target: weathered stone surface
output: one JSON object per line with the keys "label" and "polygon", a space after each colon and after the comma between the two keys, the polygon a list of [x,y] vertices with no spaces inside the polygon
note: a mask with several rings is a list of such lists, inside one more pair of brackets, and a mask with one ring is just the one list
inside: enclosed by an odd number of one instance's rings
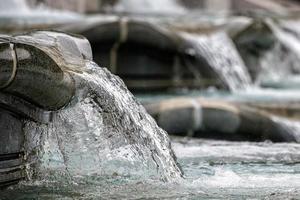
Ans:
{"label": "weathered stone surface", "polygon": [[231,103],[223,101],[215,101],[207,99],[202,99],[180,98],[178,99],[173,99],[151,104],[145,105],[146,109],[156,120],[158,124],[170,134],[181,135],[186,135],[203,138],[211,138],[231,140],[261,141],[268,140],[276,142],[293,142],[297,141],[297,137],[283,127],[273,121],[272,117],[269,113],[262,111],[236,103]]}
{"label": "weathered stone surface", "polygon": [[[84,65],[84,59],[92,60],[92,55],[90,46],[87,40],[80,37],[76,37],[72,35],[66,35],[56,32],[36,32],[25,35],[21,35],[13,37],[3,37],[3,41],[0,45],[0,53],[1,71],[0,84],[4,87],[2,91],[22,98],[38,106],[47,110],[53,110],[61,108],[69,102],[74,93],[74,82],[68,71],[73,71],[77,70]],[[13,75],[14,64],[17,71]],[[14,60],[13,56],[17,57]]]}
{"label": "weathered stone surface", "polygon": [[12,113],[0,108],[0,131],[1,129],[0,138],[0,188],[15,182],[23,178],[25,173],[23,172],[24,166],[22,166],[22,156],[24,136],[22,128],[23,126],[21,119],[16,114]]}
{"label": "weathered stone surface", "polygon": [[0,177],[0,188],[13,184],[24,178],[25,172],[24,144],[24,124],[26,120],[31,120],[40,123],[47,123],[51,121],[52,117],[51,111],[56,111],[68,104],[73,97],[75,90],[74,81],[69,72],[81,69],[84,65],[85,60],[92,60],[92,55],[90,46],[86,39],[57,32],[40,32],[42,31],[12,37],[8,36],[0,36],[0,92]]}

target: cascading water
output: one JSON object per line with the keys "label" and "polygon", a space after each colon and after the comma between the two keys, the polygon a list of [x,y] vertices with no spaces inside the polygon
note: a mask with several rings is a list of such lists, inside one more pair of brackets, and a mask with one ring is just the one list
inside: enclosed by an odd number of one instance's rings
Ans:
{"label": "cascading water", "polygon": [[273,48],[265,53],[262,59],[260,59],[258,63],[261,67],[261,71],[258,75],[256,80],[256,84],[260,84],[267,80],[269,81],[272,80],[274,81],[279,80],[283,77],[291,75],[291,72],[295,71],[296,68],[297,70],[298,62],[299,62],[296,54],[295,53],[290,51],[283,46],[279,43],[276,43]]}
{"label": "cascading water", "polygon": [[71,104],[54,115],[53,122],[47,125],[31,122],[26,123],[25,129],[27,159],[28,163],[32,163],[30,169],[37,173],[36,175],[41,178],[53,176],[53,170],[60,175],[64,175],[72,177],[76,175],[80,176],[93,175],[105,176],[106,175],[118,175],[122,176],[135,175],[141,177],[157,177],[166,180],[180,177],[181,172],[177,166],[169,141],[167,134],[157,126],[155,122],[127,89],[121,80],[104,69],[100,68],[94,62],[88,62],[85,70],[80,73],[74,73],[76,82],[77,93]]}
{"label": "cascading water", "polygon": [[234,38],[236,45],[247,65],[253,80],[257,85],[272,81],[278,81],[282,80],[282,77],[290,76],[299,72],[300,45],[300,41],[297,37],[296,30],[291,30],[285,27],[286,26],[285,22],[275,22],[274,20],[268,19],[269,20],[255,21],[243,31]]}
{"label": "cascading water", "polygon": [[[33,181],[29,181],[0,192],[0,199],[51,199],[55,198],[66,199],[120,199],[155,198],[159,199],[190,198],[199,199],[212,198],[219,199],[262,198],[271,199],[278,198],[283,199],[298,198],[300,194],[300,164],[300,145],[295,143],[274,144],[268,141],[258,143],[217,141],[180,138],[173,138],[172,144],[185,175],[185,179],[181,179],[175,184],[164,184],[156,179],[171,180],[182,176],[170,146],[170,142],[165,132],[161,130],[127,89],[121,80],[104,69],[100,68],[93,62],[87,60],[85,69],[81,69],[76,72],[69,69],[76,82],[76,93],[70,104],[57,112],[53,113],[52,121],[47,124],[42,124],[38,122],[26,121],[23,128],[25,133],[25,159],[28,163],[26,172]],[[211,66],[230,87],[234,91],[247,88],[252,85],[245,67],[228,36],[221,32],[209,36],[203,35],[183,34],[185,38],[195,45],[196,53],[207,58]],[[273,117],[273,121],[290,130],[293,135],[299,135],[299,123],[283,118]],[[282,46],[276,46],[266,54],[266,59],[263,64],[266,68],[278,61],[277,53],[282,51]],[[277,98],[259,89],[258,93],[263,93],[268,99]],[[254,91],[250,91],[253,96],[245,98],[255,101],[258,95]],[[282,66],[287,65],[284,61]],[[239,92],[233,94],[238,96]]]}
{"label": "cascading water", "polygon": [[184,38],[188,40],[194,47],[194,54],[200,55],[204,57],[213,69],[225,83],[229,86],[230,90],[234,91],[240,89],[244,89],[249,88],[251,84],[251,80],[247,70],[243,62],[234,46],[233,42],[230,39],[226,33],[222,32],[218,32],[213,34],[207,35],[200,35],[190,34],[186,33],[182,34]]}
{"label": "cascading water", "polygon": [[[297,35],[299,34],[297,29],[293,29],[293,28],[289,26],[289,29],[285,28],[284,29],[284,25],[276,24],[274,22],[268,21],[268,23],[272,29],[272,30],[274,34],[278,39],[280,44],[276,45],[277,50],[279,45],[281,46],[281,51],[278,51],[274,53],[277,57],[281,58],[282,62],[286,62],[281,64],[281,71],[283,70],[288,71],[291,75],[295,72],[299,73],[300,69],[299,65],[298,64],[300,60],[300,37]],[[274,64],[277,63],[276,60]],[[279,70],[275,68],[274,70]]]}

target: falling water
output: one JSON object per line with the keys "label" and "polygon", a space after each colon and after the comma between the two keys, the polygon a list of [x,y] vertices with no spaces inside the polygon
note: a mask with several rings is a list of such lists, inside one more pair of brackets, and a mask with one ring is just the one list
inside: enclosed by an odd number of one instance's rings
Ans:
{"label": "falling water", "polygon": [[107,175],[148,177],[154,177],[165,180],[179,178],[181,174],[170,146],[170,142],[166,133],[156,125],[156,123],[146,112],[142,105],[139,104],[120,79],[110,73],[105,69],[100,68],[94,62],[88,62],[85,71],[80,73],[74,73],[76,84],[77,92],[71,104],[54,115],[52,122],[47,125],[43,125],[33,122],[27,122],[25,128],[26,141],[25,148],[27,152],[28,171],[29,177],[37,177],[40,179],[48,179],[52,177],[71,177],[93,175],[98,175],[101,177]]}
{"label": "falling water", "polygon": [[261,54],[257,63],[255,67],[259,66],[260,71],[256,79],[257,84],[272,81],[282,81],[283,78],[290,77],[296,74],[299,74],[300,70],[299,64],[300,60],[300,38],[298,32],[297,27],[293,28],[292,24],[285,22],[275,22],[271,20],[266,20],[265,24],[270,28],[276,39],[270,49],[266,51]]}
{"label": "falling water", "polygon": [[240,89],[244,89],[250,87],[251,83],[250,76],[246,68],[233,43],[225,32],[218,32],[213,34],[207,35],[197,35],[184,33],[183,36],[185,38],[193,44],[195,48],[195,54],[198,54],[204,57],[210,65],[220,77],[229,87],[233,91]]}
{"label": "falling water", "polygon": [[[283,22],[283,25],[278,24],[278,25],[271,21],[268,21],[268,22],[274,33],[282,44],[292,52],[296,54],[299,59],[300,57],[300,37],[299,35],[300,33],[297,27],[293,28],[291,25],[285,28],[284,29],[285,25]],[[297,26],[297,24],[295,24],[293,25]]]}
{"label": "falling water", "polygon": [[274,80],[274,81],[282,79],[282,77],[285,77],[291,74],[294,70],[298,68],[298,65],[299,61],[297,55],[293,52],[292,52],[287,49],[280,43],[276,43],[269,51],[267,51],[259,61],[258,64],[261,68],[261,72],[259,73],[257,78],[256,81],[258,83],[262,82],[266,80]]}

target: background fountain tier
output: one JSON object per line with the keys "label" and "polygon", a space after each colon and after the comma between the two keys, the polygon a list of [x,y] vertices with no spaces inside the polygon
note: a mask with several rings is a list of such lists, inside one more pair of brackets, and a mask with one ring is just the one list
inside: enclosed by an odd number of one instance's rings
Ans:
{"label": "background fountain tier", "polygon": [[[233,37],[236,46],[247,66],[253,81],[262,86],[265,87],[286,87],[284,79],[288,76],[293,76],[299,74],[300,70],[299,66],[300,52],[299,46],[300,44],[299,30],[292,27],[297,27],[297,20],[289,19],[282,19],[254,19],[251,24],[247,26],[241,31]],[[291,81],[290,88],[294,85]],[[281,86],[279,82],[281,82]]]}
{"label": "background fountain tier", "polygon": [[[235,102],[229,101],[199,98],[175,98],[173,99],[165,100],[155,103],[145,104],[145,106],[148,111],[156,120],[158,124],[170,134],[174,135],[217,139],[241,141],[262,141],[269,140],[275,142],[299,142],[299,135],[298,131],[299,123],[286,119],[273,116],[270,112],[278,114],[284,113],[279,107],[276,111],[276,108],[271,109],[268,105],[264,107],[264,103],[254,102],[249,102],[237,101]],[[281,121],[286,121],[286,123],[281,123]],[[254,108],[260,108],[260,110]]]}
{"label": "background fountain tier", "polygon": [[[205,14],[200,18],[196,14],[186,15],[182,17],[156,17],[152,15],[143,16],[131,14],[124,18],[110,15],[106,16],[101,15],[84,17],[70,13],[66,14],[72,16],[65,21],[57,21],[49,23],[47,16],[53,20],[52,15],[62,16],[60,12],[48,10],[44,17],[39,17],[40,9],[30,9],[23,3],[18,4],[14,0],[7,4],[0,4],[5,12],[1,12],[0,17],[6,23],[0,24],[2,32],[9,31],[6,26],[13,24],[11,28],[16,28],[20,31],[27,28],[48,27],[54,27],[86,36],[92,44],[95,55],[95,60],[102,66],[107,67],[122,78],[130,89],[147,91],[148,89],[161,90],[179,88],[207,88],[211,86],[223,89],[236,90],[248,88],[253,82],[270,87],[274,85],[278,86],[277,79],[285,75],[298,72],[299,49],[297,47],[299,31],[290,26],[292,20],[282,19],[271,21],[260,20],[259,17],[242,17],[221,15],[216,17]],[[138,9],[140,3],[134,0],[129,2],[125,1],[118,2],[114,8],[119,11],[135,4]],[[171,11],[178,7],[184,14],[189,10],[183,7],[176,1],[165,1]],[[145,1],[151,11],[162,8],[154,6],[152,1]],[[19,10],[18,15],[13,14],[10,7],[14,7]],[[226,32],[233,37],[234,45]],[[37,23],[35,19],[41,19]]]}
{"label": "background fountain tier", "polygon": [[[81,34],[88,38],[92,45],[96,62],[103,66],[108,66],[111,71],[121,77],[129,88],[133,90],[181,88],[206,88],[209,86],[232,90],[247,88],[250,84],[250,78],[247,71],[232,42],[225,32],[216,32],[212,31],[193,35],[177,31],[173,31],[162,24],[149,22],[127,18],[109,18],[106,20],[92,20],[84,26],[79,27],[71,26],[66,28],[66,30],[71,30]],[[230,55],[224,54],[223,51],[230,52]]]}

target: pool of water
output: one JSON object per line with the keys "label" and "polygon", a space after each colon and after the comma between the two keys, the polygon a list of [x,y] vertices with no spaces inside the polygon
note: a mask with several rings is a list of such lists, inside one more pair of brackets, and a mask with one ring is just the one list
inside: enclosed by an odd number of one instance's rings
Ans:
{"label": "pool of water", "polygon": [[184,174],[184,178],[175,180],[172,182],[165,182],[155,179],[144,179],[140,177],[132,176],[123,176],[116,174],[102,176],[94,174],[83,176],[64,178],[53,175],[52,179],[36,181],[27,181],[1,192],[0,199],[115,199],[172,199],[176,198],[191,199],[209,199],[213,198],[236,199],[261,198],[270,199],[279,199],[300,198],[300,144],[290,143],[276,143],[266,142],[256,143],[219,141],[174,137],[172,140],[172,145]]}

